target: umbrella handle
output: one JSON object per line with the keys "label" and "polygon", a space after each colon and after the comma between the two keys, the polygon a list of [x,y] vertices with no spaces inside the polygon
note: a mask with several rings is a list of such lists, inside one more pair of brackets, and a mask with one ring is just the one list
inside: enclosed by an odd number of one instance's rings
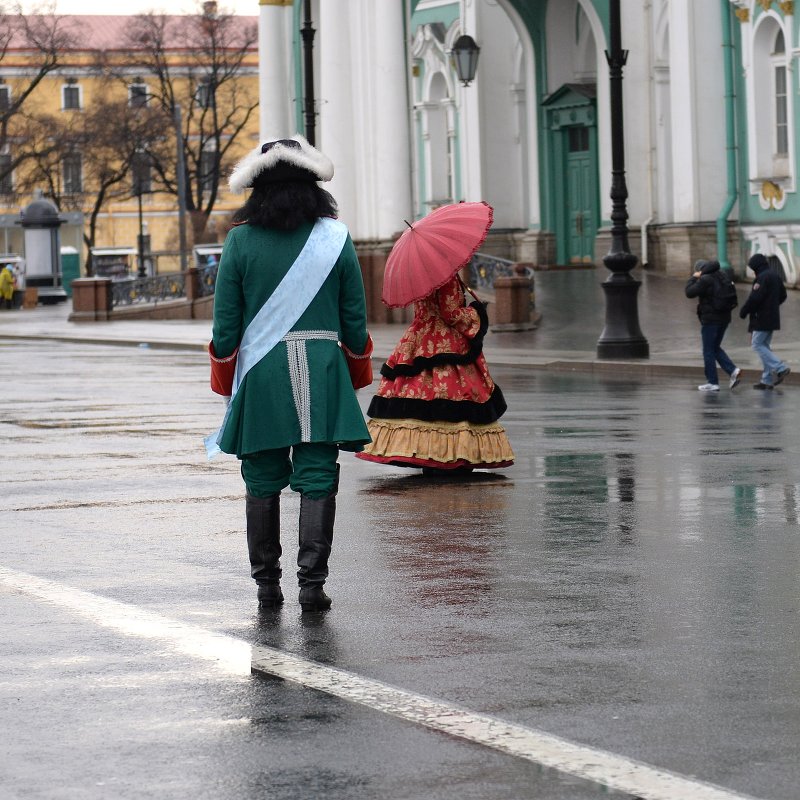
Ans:
{"label": "umbrella handle", "polygon": [[480,299],[473,289],[466,284],[465,284],[460,275],[457,275],[458,281],[464,291],[468,292],[477,302],[482,303]]}

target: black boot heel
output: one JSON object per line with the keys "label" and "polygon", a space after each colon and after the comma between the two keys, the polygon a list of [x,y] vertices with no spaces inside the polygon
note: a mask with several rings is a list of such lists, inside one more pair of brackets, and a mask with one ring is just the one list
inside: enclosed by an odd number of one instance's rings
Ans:
{"label": "black boot heel", "polygon": [[322,587],[318,586],[312,586],[310,587],[304,587],[300,590],[299,601],[303,612],[314,612],[325,611],[331,608],[332,602],[331,598],[325,593]]}
{"label": "black boot heel", "polygon": [[258,596],[259,608],[267,610],[277,610],[284,602],[284,597],[279,585],[275,584],[264,584],[258,586]]}

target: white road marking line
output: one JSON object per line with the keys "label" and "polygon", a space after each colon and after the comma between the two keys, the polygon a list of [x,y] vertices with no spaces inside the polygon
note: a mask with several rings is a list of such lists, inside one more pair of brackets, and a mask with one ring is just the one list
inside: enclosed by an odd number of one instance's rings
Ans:
{"label": "white road marking line", "polygon": [[100,626],[126,634],[166,643],[178,652],[210,662],[227,674],[246,675],[255,670],[315,689],[465,740],[548,767],[645,800],[756,800],[751,797],[650,766],[622,756],[576,743],[541,731],[461,708],[338,669],[326,666],[264,646],[254,646],[233,637],[208,631],[143,609],[0,566],[0,585],[72,611]]}
{"label": "white road marking line", "polygon": [[0,566],[0,583],[12,589],[74,612],[100,626],[112,629],[124,634],[168,643],[177,651],[189,656],[210,662],[228,674],[245,676],[251,673],[251,644],[229,636],[208,631],[196,626],[183,623],[140,608],[21,572],[14,571]]}

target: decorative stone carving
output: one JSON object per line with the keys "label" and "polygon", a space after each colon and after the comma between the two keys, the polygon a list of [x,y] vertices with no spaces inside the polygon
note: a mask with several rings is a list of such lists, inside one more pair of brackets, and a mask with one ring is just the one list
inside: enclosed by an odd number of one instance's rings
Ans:
{"label": "decorative stone carving", "polygon": [[772,0],[758,0],[758,1],[762,8],[765,12],[769,10],[772,4]]}
{"label": "decorative stone carving", "polygon": [[779,2],[779,7],[785,16],[789,16],[794,14],[794,4],[793,0],[782,0],[782,2]]}
{"label": "decorative stone carving", "polygon": [[745,23],[749,22],[750,18],[749,9],[745,8],[738,7],[734,13],[741,23]]}
{"label": "decorative stone carving", "polygon": [[785,192],[781,186],[773,181],[769,180],[765,180],[762,184],[759,197],[761,207],[765,210],[780,210],[783,206],[785,202]]}

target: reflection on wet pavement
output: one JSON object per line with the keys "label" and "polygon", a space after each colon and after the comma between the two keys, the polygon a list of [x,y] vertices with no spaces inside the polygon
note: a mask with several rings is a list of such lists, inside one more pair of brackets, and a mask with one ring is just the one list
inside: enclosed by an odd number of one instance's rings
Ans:
{"label": "reflection on wet pavement", "polygon": [[[17,375],[0,435],[10,465],[2,474],[5,565],[250,642],[277,647],[312,660],[757,796],[776,799],[794,796],[800,777],[795,743],[800,740],[800,597],[798,593],[800,472],[797,388],[701,395],[692,380],[641,381],[494,368],[510,409],[503,419],[518,458],[513,469],[451,481],[430,480],[412,471],[379,467],[344,454],[329,589],[335,603],[329,615],[301,615],[293,575],[299,502],[288,492],[283,507],[285,608],[260,616],[246,561],[241,478],[235,460],[207,464],[200,438],[219,421],[219,403],[208,396],[206,359],[151,350],[120,359],[118,349],[48,343],[0,348],[0,367]],[[245,678],[233,685],[159,650],[77,623],[66,611],[6,592],[0,605],[0,645],[8,679],[2,690],[19,736],[5,745],[15,787],[58,786],[66,798],[142,797],[260,798],[274,782],[285,798],[306,798],[317,776],[329,799],[372,797],[577,800],[603,791],[484,749],[453,741],[285,682]],[[573,325],[564,335],[597,338]],[[102,441],[93,434],[99,422],[109,427]],[[189,765],[176,786],[175,765]]]}

